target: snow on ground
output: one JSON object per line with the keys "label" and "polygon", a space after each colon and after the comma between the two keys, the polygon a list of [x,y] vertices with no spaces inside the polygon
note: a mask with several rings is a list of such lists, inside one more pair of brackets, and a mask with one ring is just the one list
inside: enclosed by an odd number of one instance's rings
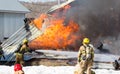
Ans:
{"label": "snow on ground", "polygon": [[[48,66],[50,67],[41,65],[39,66],[27,66],[23,67],[23,69],[25,72],[25,74],[74,74],[75,66]],[[48,51],[43,50],[39,50],[40,52],[44,52],[44,53],[47,57],[51,55],[56,55],[60,55],[65,58],[65,57],[68,58],[77,58],[77,56],[78,52],[71,52],[63,51],[65,52],[61,51],[56,51],[48,50],[50,51],[46,50]],[[96,73],[97,74],[120,74],[120,70],[118,71],[113,70],[113,66],[108,64],[95,64],[95,66],[97,66],[99,68],[110,68],[109,70],[107,69],[93,69]],[[111,62],[118,58],[119,56],[114,55],[110,54],[95,54],[95,56],[94,60],[97,61]],[[14,70],[13,68],[15,67],[11,66],[0,65],[0,74],[14,74]],[[32,57],[35,58],[33,57],[37,58],[40,58],[40,55]],[[50,57],[53,58],[56,56],[51,57],[53,56]]]}
{"label": "snow on ground", "polygon": [[[29,66],[23,67],[23,69],[25,72],[25,74],[74,74],[75,66],[58,66],[52,67],[54,66],[49,66],[49,67],[41,65],[42,66]],[[8,66],[0,65],[0,74],[14,74],[14,70],[13,72],[14,68],[13,70],[14,67],[12,66]],[[96,73],[97,74],[120,74],[120,71],[116,71],[111,69],[107,70],[108,69],[93,69]]]}

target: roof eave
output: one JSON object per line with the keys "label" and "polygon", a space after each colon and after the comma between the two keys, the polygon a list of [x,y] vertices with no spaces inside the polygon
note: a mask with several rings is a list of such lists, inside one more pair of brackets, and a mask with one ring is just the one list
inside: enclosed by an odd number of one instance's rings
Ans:
{"label": "roof eave", "polygon": [[31,11],[27,10],[29,11],[21,11],[9,10],[0,10],[0,12],[4,12],[15,13],[29,13]]}

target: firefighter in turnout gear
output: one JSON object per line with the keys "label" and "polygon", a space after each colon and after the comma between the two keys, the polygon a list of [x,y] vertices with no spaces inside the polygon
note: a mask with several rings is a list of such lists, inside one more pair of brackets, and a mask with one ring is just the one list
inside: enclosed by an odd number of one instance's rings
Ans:
{"label": "firefighter in turnout gear", "polygon": [[21,63],[19,64],[24,65],[24,53],[28,52],[29,50],[28,41],[29,40],[25,39],[21,42],[23,43],[19,45],[21,46],[19,46],[17,51],[15,51],[16,55],[16,62],[14,63]]}
{"label": "firefighter in turnout gear", "polygon": [[80,46],[78,54],[78,62],[80,69],[79,67],[79,71],[78,74],[86,74],[84,73],[89,74],[95,74],[95,72],[91,70],[91,69],[93,65],[94,53],[94,49],[92,45],[90,43],[90,39],[88,38],[84,38],[82,44],[84,45]]}

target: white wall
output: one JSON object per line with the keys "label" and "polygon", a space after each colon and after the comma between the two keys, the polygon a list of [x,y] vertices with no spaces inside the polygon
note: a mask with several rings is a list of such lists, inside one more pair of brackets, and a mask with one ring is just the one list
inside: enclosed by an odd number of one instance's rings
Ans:
{"label": "white wall", "polygon": [[4,13],[4,37],[9,37],[14,33],[23,25],[24,25],[24,21],[23,20],[25,17],[25,15],[21,13]]}
{"label": "white wall", "polygon": [[4,36],[4,32],[3,27],[4,29],[4,21],[3,16],[4,18],[4,13],[0,13],[0,40],[2,40]]}

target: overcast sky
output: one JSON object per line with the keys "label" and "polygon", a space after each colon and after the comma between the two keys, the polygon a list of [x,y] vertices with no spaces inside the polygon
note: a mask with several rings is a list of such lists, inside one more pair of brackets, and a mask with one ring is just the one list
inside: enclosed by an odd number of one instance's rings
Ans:
{"label": "overcast sky", "polygon": [[18,0],[20,1],[31,2],[35,2],[39,1],[43,2],[50,1],[57,1],[55,0]]}

